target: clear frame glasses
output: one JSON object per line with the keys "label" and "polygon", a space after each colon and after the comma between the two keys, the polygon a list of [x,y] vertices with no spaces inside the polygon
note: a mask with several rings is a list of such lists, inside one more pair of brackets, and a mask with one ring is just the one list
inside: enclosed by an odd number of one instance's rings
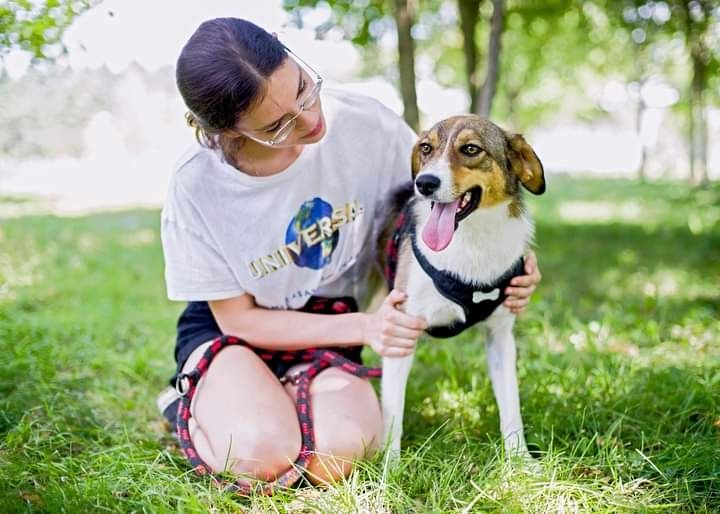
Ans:
{"label": "clear frame glasses", "polygon": [[301,72],[309,71],[308,75],[314,76],[314,82],[309,92],[303,99],[299,100],[297,111],[292,117],[280,125],[273,133],[270,139],[263,139],[245,131],[241,133],[256,142],[272,147],[276,146],[284,142],[295,127],[297,118],[305,111],[311,109],[317,102],[322,85],[323,79],[317,72],[288,48],[284,47],[286,52],[301,66]]}

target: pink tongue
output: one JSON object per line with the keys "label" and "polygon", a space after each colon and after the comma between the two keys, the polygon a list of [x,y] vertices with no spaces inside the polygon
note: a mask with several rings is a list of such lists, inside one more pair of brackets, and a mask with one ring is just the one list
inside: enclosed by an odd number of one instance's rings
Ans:
{"label": "pink tongue", "polygon": [[446,248],[450,243],[453,237],[455,228],[455,216],[458,206],[459,200],[449,203],[435,203],[432,208],[430,216],[422,232],[422,239],[431,250],[440,251]]}

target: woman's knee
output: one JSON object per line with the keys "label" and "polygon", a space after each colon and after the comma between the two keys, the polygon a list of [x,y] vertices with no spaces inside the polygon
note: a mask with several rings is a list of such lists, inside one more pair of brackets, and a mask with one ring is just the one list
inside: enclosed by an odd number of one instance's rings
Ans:
{"label": "woman's knee", "polygon": [[313,483],[332,482],[340,480],[350,474],[355,460],[370,457],[377,448],[380,435],[369,429],[368,423],[355,419],[349,419],[343,423],[336,426],[332,433],[324,435],[318,442],[314,456],[308,468],[310,478]]}
{"label": "woman's knee", "polygon": [[257,424],[249,430],[247,426],[228,426],[225,431],[214,430],[210,435],[195,423],[191,428],[191,437],[199,455],[210,467],[215,472],[228,471],[264,480],[271,480],[288,470],[299,454],[300,448],[299,432],[296,433],[286,427],[272,426],[268,423]]}
{"label": "woman's knee", "polygon": [[293,403],[277,379],[253,351],[241,346],[231,346],[222,350],[213,361],[200,382],[191,407],[195,429],[190,432],[199,454],[215,472],[226,471],[251,475],[264,480],[271,479],[289,469],[299,454],[300,446],[300,431]]}
{"label": "woman's knee", "polygon": [[263,480],[272,480],[291,468],[300,453],[301,444],[299,430],[292,430],[287,427],[273,426],[269,423],[264,423],[252,427],[250,434],[245,428],[230,432],[231,443],[228,447],[226,469],[235,473],[248,474]]}
{"label": "woman's knee", "polygon": [[378,400],[369,382],[347,374],[339,370],[327,370],[325,377],[318,377],[313,397],[314,411],[316,415],[315,431],[316,445],[316,455],[309,467],[310,472],[316,482],[339,480],[351,472],[353,460],[369,457],[382,443],[382,419]]}

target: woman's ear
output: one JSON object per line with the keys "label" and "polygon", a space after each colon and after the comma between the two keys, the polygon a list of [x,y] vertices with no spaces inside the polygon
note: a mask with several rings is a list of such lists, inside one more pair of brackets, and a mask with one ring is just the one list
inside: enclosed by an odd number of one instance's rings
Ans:
{"label": "woman's ear", "polygon": [[545,192],[545,185],[544,170],[542,164],[533,150],[520,134],[506,134],[506,138],[508,145],[507,155],[512,170],[526,189],[534,194],[539,195]]}

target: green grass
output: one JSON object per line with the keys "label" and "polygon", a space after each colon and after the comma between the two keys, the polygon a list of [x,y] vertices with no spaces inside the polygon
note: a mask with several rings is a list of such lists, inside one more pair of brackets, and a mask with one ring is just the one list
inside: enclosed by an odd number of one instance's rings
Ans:
{"label": "green grass", "polygon": [[364,463],[347,482],[322,492],[308,488],[274,497],[243,500],[221,492],[192,474],[155,413],[154,398],[171,373],[174,323],[181,306],[165,300],[157,211],[132,211],[72,218],[33,214],[0,221],[0,512],[237,512],[720,512],[720,187],[698,192],[676,183],[642,185],[631,181],[551,179],[547,196],[528,199],[537,219],[538,253],[544,280],[517,327],[522,408],[528,441],[539,456],[539,470],[529,471],[503,461],[495,403],[487,376],[481,331],[472,330],[449,342],[422,340],[408,390],[404,455],[398,468],[386,470],[381,459]]}

